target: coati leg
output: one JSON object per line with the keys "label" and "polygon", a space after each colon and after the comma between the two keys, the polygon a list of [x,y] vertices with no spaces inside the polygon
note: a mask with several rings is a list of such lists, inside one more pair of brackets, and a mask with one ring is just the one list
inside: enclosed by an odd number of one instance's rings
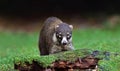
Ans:
{"label": "coati leg", "polygon": [[48,49],[45,45],[47,44],[43,43],[41,44],[43,45],[39,45],[40,55],[49,55],[49,53]]}
{"label": "coati leg", "polygon": [[[46,46],[45,40],[46,41],[44,38],[40,38],[39,45],[40,55],[49,55],[49,52],[47,47]],[[42,35],[41,34],[41,36],[42,36]]]}

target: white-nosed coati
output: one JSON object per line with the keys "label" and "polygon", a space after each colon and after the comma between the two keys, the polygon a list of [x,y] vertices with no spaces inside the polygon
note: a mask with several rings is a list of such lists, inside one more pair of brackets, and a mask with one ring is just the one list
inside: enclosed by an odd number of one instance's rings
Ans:
{"label": "white-nosed coati", "polygon": [[59,18],[55,17],[50,17],[45,21],[40,33],[39,44],[40,55],[48,55],[53,53],[62,52],[60,51],[74,50],[74,48],[72,42],[72,32],[73,26],[71,25],[69,25],[61,21]]}

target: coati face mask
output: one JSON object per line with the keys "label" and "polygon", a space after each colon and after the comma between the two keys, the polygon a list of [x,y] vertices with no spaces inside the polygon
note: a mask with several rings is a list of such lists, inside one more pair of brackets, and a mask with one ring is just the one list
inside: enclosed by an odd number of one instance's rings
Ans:
{"label": "coati face mask", "polygon": [[60,45],[65,46],[66,45],[72,41],[72,31],[73,27],[74,26],[70,25],[64,23],[62,24],[57,25],[55,31],[57,43],[58,41]]}

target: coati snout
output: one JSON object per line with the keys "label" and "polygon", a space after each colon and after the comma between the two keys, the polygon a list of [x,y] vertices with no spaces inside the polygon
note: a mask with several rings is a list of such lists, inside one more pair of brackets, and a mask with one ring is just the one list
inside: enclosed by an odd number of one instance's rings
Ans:
{"label": "coati snout", "polygon": [[47,55],[60,52],[63,51],[74,50],[74,48],[72,42],[72,32],[73,26],[63,22],[58,18],[56,17],[50,17],[46,19],[42,28],[40,32],[39,45],[40,55]]}

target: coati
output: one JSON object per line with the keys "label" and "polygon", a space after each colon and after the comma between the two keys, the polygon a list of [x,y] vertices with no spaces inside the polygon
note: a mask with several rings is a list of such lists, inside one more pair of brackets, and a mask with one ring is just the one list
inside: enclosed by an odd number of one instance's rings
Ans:
{"label": "coati", "polygon": [[59,18],[55,17],[50,17],[46,19],[42,28],[40,32],[39,41],[39,45],[40,55],[47,55],[63,51],[71,50],[75,50],[74,49],[72,42],[72,32],[73,26],[71,25],[66,24],[66,23],[61,21]]}

